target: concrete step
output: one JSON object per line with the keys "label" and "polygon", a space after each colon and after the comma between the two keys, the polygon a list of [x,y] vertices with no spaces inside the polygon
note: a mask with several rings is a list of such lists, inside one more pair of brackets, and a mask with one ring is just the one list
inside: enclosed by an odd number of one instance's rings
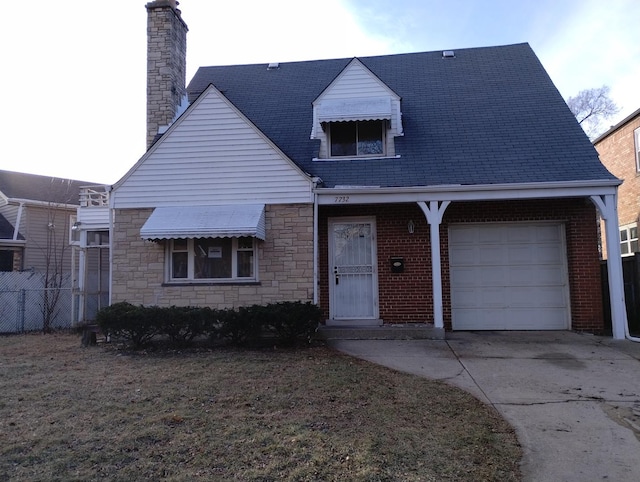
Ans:
{"label": "concrete step", "polygon": [[436,328],[431,324],[392,324],[379,326],[365,327],[340,327],[323,325],[319,327],[316,335],[318,339],[325,340],[341,339],[346,340],[350,339],[359,340],[399,340],[422,339],[430,339],[441,340],[445,339],[445,331],[441,328]]}

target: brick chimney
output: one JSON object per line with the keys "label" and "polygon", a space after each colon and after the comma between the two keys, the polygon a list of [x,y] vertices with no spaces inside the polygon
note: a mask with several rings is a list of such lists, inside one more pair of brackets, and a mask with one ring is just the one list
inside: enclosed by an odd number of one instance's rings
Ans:
{"label": "brick chimney", "polygon": [[147,26],[147,149],[151,146],[160,128],[168,126],[174,119],[183,99],[186,95],[186,36],[188,27],[181,17],[181,12],[177,7],[179,2],[175,0],[156,0],[145,4],[148,13]]}

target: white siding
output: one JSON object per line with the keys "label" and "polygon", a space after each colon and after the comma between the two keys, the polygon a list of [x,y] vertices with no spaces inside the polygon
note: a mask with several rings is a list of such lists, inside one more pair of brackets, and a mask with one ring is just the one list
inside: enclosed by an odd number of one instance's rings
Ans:
{"label": "white siding", "polygon": [[112,194],[114,208],[134,208],[164,206],[181,204],[190,205],[208,205],[238,203],[264,203],[268,204],[312,202],[312,182],[300,170],[214,88],[210,87],[192,107],[116,186]]}
{"label": "white siding", "polygon": [[0,207],[0,212],[7,220],[9,222],[15,227],[19,206],[11,204],[8,204]]}
{"label": "white siding", "polygon": [[81,222],[84,228],[92,226],[109,226],[109,209],[106,205],[105,207],[82,207],[77,210],[77,221]]}

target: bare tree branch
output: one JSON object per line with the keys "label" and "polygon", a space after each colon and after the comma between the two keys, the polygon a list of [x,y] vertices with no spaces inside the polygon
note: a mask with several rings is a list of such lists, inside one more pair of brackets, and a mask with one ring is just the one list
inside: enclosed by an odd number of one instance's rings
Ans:
{"label": "bare tree branch", "polygon": [[596,137],[601,131],[601,122],[617,114],[621,110],[609,97],[610,88],[604,84],[602,87],[590,89],[582,90],[574,97],[567,98],[567,105],[587,134],[591,138]]}

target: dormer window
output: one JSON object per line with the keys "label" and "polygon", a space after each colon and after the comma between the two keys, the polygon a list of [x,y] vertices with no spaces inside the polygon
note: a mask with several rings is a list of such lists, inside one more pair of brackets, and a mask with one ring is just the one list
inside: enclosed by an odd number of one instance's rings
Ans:
{"label": "dormer window", "polygon": [[320,140],[316,160],[347,160],[355,158],[376,159],[394,159],[400,156],[396,152],[395,138],[404,135],[402,124],[401,98],[359,60],[354,58],[313,102],[313,122],[311,128],[310,138]]}
{"label": "dormer window", "polygon": [[380,156],[385,155],[385,143],[386,121],[382,120],[370,120],[368,121],[334,122],[328,123],[328,134],[330,145],[330,157],[359,157]]}

